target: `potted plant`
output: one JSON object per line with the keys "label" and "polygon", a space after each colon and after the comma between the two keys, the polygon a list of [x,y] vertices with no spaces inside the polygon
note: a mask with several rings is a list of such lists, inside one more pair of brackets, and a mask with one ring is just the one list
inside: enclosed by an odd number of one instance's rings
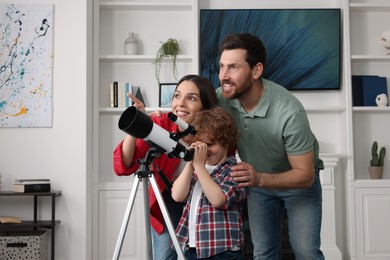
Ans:
{"label": "potted plant", "polygon": [[164,58],[171,57],[172,61],[173,71],[173,75],[176,80],[177,80],[178,76],[177,66],[176,62],[176,58],[178,54],[180,51],[179,43],[176,39],[170,38],[165,42],[161,42],[162,44],[158,50],[156,55],[155,62],[155,76],[158,84],[160,83],[159,74],[160,76],[161,65]]}
{"label": "potted plant", "polygon": [[371,178],[374,179],[381,179],[383,171],[384,159],[386,152],[386,148],[382,147],[378,155],[378,145],[377,141],[374,141],[372,145],[371,151],[371,155],[372,157],[370,161],[369,173]]}

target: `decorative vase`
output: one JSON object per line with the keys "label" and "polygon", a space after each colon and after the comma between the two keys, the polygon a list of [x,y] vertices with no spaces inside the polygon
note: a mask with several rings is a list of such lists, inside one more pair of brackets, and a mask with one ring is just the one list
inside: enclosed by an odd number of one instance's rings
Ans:
{"label": "decorative vase", "polygon": [[124,48],[124,53],[127,55],[136,55],[138,52],[138,42],[136,38],[134,33],[130,31],[129,36],[125,41]]}
{"label": "decorative vase", "polygon": [[384,168],[379,166],[377,167],[368,167],[369,172],[371,180],[372,179],[381,179],[382,177],[383,169]]}

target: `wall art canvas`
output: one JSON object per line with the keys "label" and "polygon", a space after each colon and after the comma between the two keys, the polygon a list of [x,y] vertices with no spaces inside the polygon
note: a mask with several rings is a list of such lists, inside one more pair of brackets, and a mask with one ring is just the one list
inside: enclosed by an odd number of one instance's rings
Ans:
{"label": "wall art canvas", "polygon": [[15,127],[19,128],[40,127],[52,127],[52,89],[53,57],[54,5],[38,4],[0,4],[0,127]]}
{"label": "wall art canvas", "polygon": [[245,9],[241,10],[233,9],[201,9],[200,14],[200,49],[201,75],[210,79],[216,88],[220,85],[218,77],[220,56],[219,49],[222,39],[228,34],[248,32],[257,35],[263,42],[267,50],[267,60],[263,77],[272,80],[290,90],[340,90],[341,72],[341,45],[340,34],[341,28],[340,9]]}

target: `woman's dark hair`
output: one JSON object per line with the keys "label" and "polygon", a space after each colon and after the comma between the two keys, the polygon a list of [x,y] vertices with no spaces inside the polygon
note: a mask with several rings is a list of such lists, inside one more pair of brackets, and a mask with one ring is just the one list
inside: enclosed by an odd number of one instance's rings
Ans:
{"label": "woman's dark hair", "polygon": [[218,104],[216,93],[214,88],[211,83],[208,79],[198,75],[191,74],[184,76],[179,80],[179,81],[176,86],[175,92],[177,88],[183,81],[190,81],[194,83],[198,88],[199,89],[199,93],[202,105],[202,109],[210,109],[214,107]]}
{"label": "woman's dark hair", "polygon": [[221,54],[224,50],[243,49],[247,51],[246,59],[251,69],[260,62],[265,68],[266,62],[266,49],[263,43],[257,36],[247,33],[242,33],[240,34],[234,34],[226,36],[221,43],[220,52]]}

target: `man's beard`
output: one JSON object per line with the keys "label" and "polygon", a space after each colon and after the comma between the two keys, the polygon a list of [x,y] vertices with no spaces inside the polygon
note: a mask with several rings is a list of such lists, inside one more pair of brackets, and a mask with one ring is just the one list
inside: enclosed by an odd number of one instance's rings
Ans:
{"label": "man's beard", "polygon": [[[237,90],[237,87],[236,90],[230,97],[226,97],[231,100],[237,99],[241,97],[250,91],[251,87],[251,83],[249,82],[245,82],[245,84],[243,86],[241,90]],[[235,83],[234,86],[236,86]],[[230,83],[231,85],[231,82]]]}

